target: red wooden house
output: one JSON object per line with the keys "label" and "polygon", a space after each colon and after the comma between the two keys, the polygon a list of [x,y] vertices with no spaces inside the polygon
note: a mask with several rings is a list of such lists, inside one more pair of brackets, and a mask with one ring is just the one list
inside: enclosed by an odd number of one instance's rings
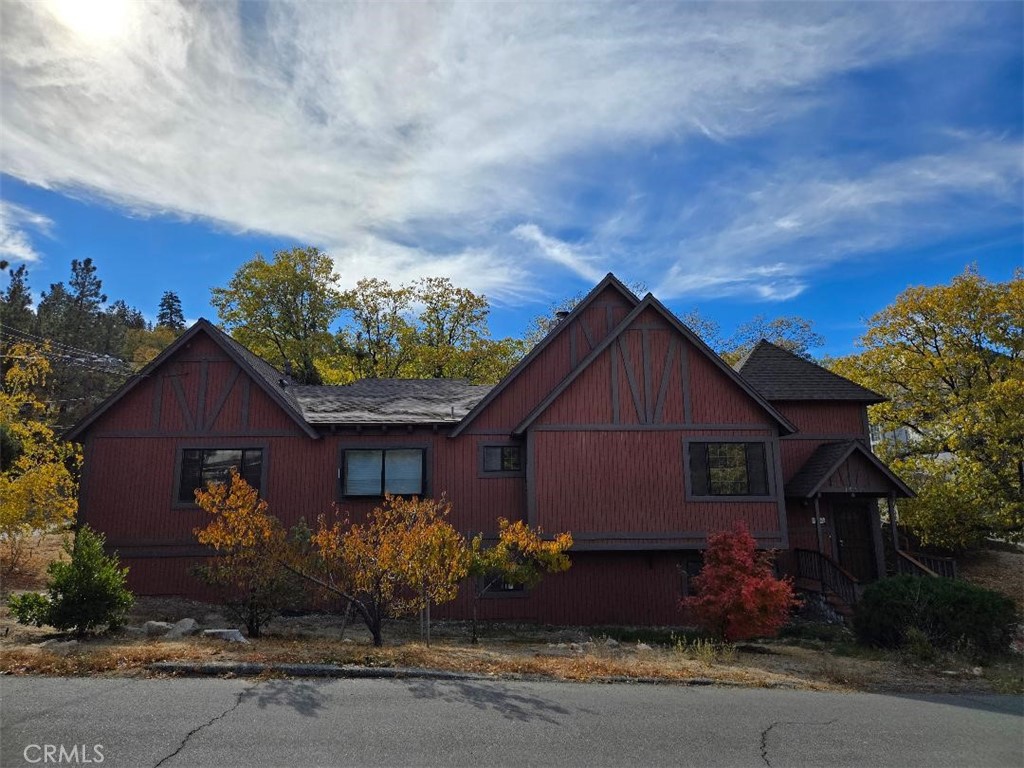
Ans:
{"label": "red wooden house", "polygon": [[[847,582],[872,580],[885,571],[877,498],[909,495],[911,491],[870,452],[865,408],[879,396],[764,341],[734,371],[653,296],[638,298],[610,274],[494,388],[453,380],[362,380],[347,386],[301,387],[203,319],[69,433],[85,448],[79,518],[103,533],[129,567],[131,585],[139,594],[202,594],[189,568],[207,555],[192,533],[208,517],[193,504],[193,490],[237,465],[286,525],[312,520],[336,503],[356,517],[378,504],[383,493],[447,495],[453,505],[453,524],[467,534],[497,532],[497,518],[524,519],[548,532],[571,531],[573,568],[529,591],[496,590],[480,609],[483,618],[579,624],[674,624],[680,621],[678,604],[710,534],[743,520],[763,549],[783,550],[781,563],[812,586],[821,582],[841,594]],[[451,617],[467,616],[470,589],[442,611]]]}

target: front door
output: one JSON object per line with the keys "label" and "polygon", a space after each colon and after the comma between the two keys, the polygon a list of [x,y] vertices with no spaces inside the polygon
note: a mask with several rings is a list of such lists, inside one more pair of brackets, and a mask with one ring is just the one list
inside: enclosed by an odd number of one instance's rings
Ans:
{"label": "front door", "polygon": [[871,528],[871,499],[838,499],[831,502],[836,547],[840,565],[860,581],[871,581],[878,577]]}

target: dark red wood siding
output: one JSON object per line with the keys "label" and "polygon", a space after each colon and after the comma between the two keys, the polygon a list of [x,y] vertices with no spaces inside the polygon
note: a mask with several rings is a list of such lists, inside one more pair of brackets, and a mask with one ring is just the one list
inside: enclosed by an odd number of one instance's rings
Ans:
{"label": "dark red wood siding", "polygon": [[[781,440],[783,478],[788,482],[796,475],[819,446],[827,442],[842,441],[857,438],[870,445],[866,407],[860,403],[844,401],[782,401],[773,403],[800,431]],[[819,497],[817,511],[821,521],[821,550],[838,562],[839,558],[830,493],[838,492],[846,497],[849,484],[843,485],[843,478],[855,478],[860,483],[859,492],[884,493],[889,485],[878,481],[877,471],[863,457],[856,455],[841,468],[835,481],[841,485],[829,484],[821,490],[827,495]],[[818,550],[818,531],[815,525],[815,507],[812,500],[790,498],[786,500],[790,547],[814,550]],[[865,514],[877,518],[877,509],[872,501],[865,509]]]}
{"label": "dark red wood siding", "polygon": [[[683,585],[682,554],[673,552],[583,552],[572,555],[572,566],[569,571],[547,578],[526,596],[486,597],[479,600],[479,617],[483,620],[523,621],[559,625],[681,625],[684,618],[679,608]],[[432,610],[433,614],[443,619],[459,619],[472,614],[473,589],[464,588],[455,602]]]}
{"label": "dark red wood siding", "polygon": [[798,434],[806,436],[836,436],[836,439],[848,439],[852,437],[868,438],[866,412],[866,407],[860,403],[845,401],[785,401],[772,403],[774,407],[790,420],[799,430]]}
{"label": "dark red wood siding", "polygon": [[470,425],[469,432],[491,432],[508,433],[520,423],[540,401],[544,399],[613,328],[618,325],[633,308],[622,294],[612,287],[608,287],[592,301],[585,311],[552,341],[495,399]]}
{"label": "dark red wood siding", "polygon": [[767,548],[784,544],[780,494],[754,501],[731,500],[695,501],[685,499],[689,482],[684,469],[684,441],[705,438],[736,441],[763,440],[773,476],[778,455],[774,420],[749,395],[652,308],[641,313],[546,409],[529,429],[531,481],[527,491],[531,507],[528,519],[549,531],[572,530],[579,545],[610,548],[703,547],[708,533],[730,528],[736,520],[745,522]]}
{"label": "dark red wood siding", "polygon": [[[496,533],[498,518],[526,519],[552,533],[566,529],[578,536],[571,572],[548,579],[525,597],[484,598],[480,616],[559,623],[680,623],[681,562],[706,544],[706,535],[743,519],[765,548],[786,545],[780,499],[688,501],[683,441],[705,439],[764,440],[773,476],[791,472],[833,429],[835,439],[862,432],[859,411],[813,403],[781,408],[813,439],[781,440],[771,416],[654,310],[646,311],[556,398],[521,440],[529,465],[521,477],[483,477],[479,465],[482,445],[515,442],[510,433],[633,309],[617,291],[608,288],[457,438],[430,428],[340,429],[313,439],[210,338],[200,333],[88,427],[84,441],[85,467],[81,492],[81,520],[104,532],[130,568],[130,583],[139,593],[210,595],[188,571],[204,556],[193,533],[208,520],[205,512],[175,501],[177,461],[182,449],[193,447],[259,447],[264,450],[265,482],[262,492],[274,513],[288,526],[336,509],[357,520],[371,509],[374,502],[341,498],[338,473],[343,449],[379,446],[423,447],[427,452],[427,492],[453,502],[452,524],[466,535]],[[457,602],[439,609],[440,616],[467,617],[473,590],[466,588]],[[790,507],[789,522],[805,530],[806,509]]]}

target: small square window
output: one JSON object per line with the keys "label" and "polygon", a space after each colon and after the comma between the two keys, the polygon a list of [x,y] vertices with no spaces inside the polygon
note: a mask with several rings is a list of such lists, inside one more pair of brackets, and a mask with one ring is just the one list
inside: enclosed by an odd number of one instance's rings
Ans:
{"label": "small square window", "polygon": [[480,578],[480,588],[484,594],[491,595],[507,595],[524,594],[526,590],[525,585],[521,584],[517,584],[507,581],[499,575],[495,573],[491,573]]}
{"label": "small square window", "polygon": [[522,460],[521,447],[517,445],[510,445],[506,446],[483,446],[483,469],[484,473],[501,472],[517,473],[522,471]]}

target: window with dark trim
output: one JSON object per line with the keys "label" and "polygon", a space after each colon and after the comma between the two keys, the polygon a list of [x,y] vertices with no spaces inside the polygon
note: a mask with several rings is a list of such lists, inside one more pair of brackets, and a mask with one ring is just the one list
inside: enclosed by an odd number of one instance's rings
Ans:
{"label": "window with dark trim", "polygon": [[263,465],[263,450],[259,448],[233,449],[201,448],[201,449],[182,449],[177,502],[186,504],[195,502],[195,489],[207,488],[208,483],[223,483],[228,481],[231,467],[236,467],[241,477],[251,486],[259,492],[261,486]]}
{"label": "window with dark trim", "polygon": [[492,446],[487,445],[482,447],[482,468],[485,473],[502,472],[521,472],[523,467],[521,446],[517,445]]}
{"label": "window with dark trim", "polygon": [[343,485],[342,492],[344,496],[357,497],[379,497],[385,494],[402,495],[423,495],[425,491],[425,451],[420,448],[388,448],[384,449],[350,449],[343,452],[342,468]]}
{"label": "window with dark trim", "polygon": [[526,590],[525,585],[512,583],[507,581],[498,574],[492,573],[484,576],[480,577],[480,584],[481,594],[490,596],[501,595],[518,595],[525,594]]}
{"label": "window with dark trim", "polygon": [[690,442],[689,447],[689,461],[691,488],[691,496],[769,496],[769,489],[765,446],[764,442]]}

